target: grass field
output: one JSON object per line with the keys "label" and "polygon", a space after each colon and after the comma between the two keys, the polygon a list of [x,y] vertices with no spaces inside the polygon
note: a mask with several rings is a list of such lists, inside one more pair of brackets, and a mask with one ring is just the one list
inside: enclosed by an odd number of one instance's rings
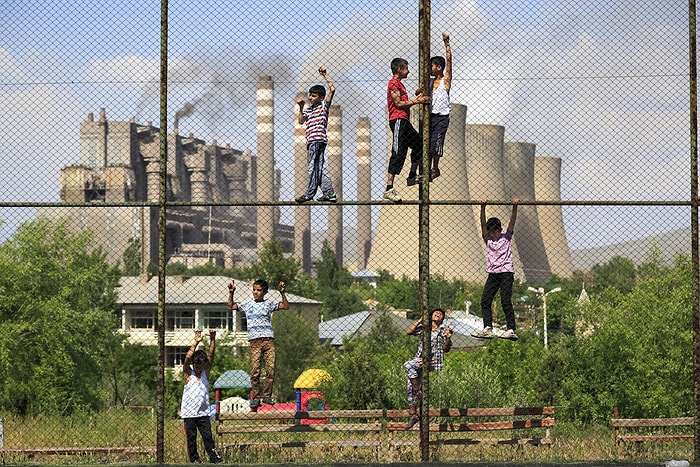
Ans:
{"label": "grass field", "polygon": [[[156,444],[156,417],[152,412],[123,409],[99,414],[65,417],[29,417],[3,416],[4,449],[72,448],[76,450],[86,449],[85,453],[44,455],[2,452],[3,464],[30,464],[77,465],[122,463],[141,464],[156,463],[155,453],[108,453],[90,452],[87,448],[123,447],[136,448],[154,448]],[[611,462],[655,463],[659,465],[670,459],[692,460],[693,442],[629,443],[617,449],[614,443],[612,427],[600,425],[584,426],[558,422],[551,432],[553,446],[503,446],[481,445],[457,446],[431,446],[431,460],[442,462],[544,463]],[[290,448],[276,449],[271,448],[246,450],[222,449],[225,462],[238,464],[319,463],[338,463],[363,464],[376,463],[376,452],[371,448]],[[165,422],[164,445],[165,462],[171,464],[187,464],[182,421],[169,419]],[[420,462],[421,456],[419,447],[406,447],[394,452],[393,462]],[[387,458],[385,448],[382,452],[384,462]],[[415,430],[415,438],[419,439],[419,432]],[[200,452],[204,457],[204,450],[200,447]]]}

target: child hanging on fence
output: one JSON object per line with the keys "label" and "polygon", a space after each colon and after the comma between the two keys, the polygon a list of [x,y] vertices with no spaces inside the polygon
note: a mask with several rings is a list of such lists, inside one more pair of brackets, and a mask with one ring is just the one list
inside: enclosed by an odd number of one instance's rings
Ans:
{"label": "child hanging on fence", "polygon": [[445,57],[435,56],[431,58],[431,95],[432,99],[430,121],[430,133],[429,156],[431,161],[430,182],[440,176],[439,161],[443,154],[445,137],[449,124],[451,108],[450,95],[452,72],[452,57],[449,34],[443,33],[442,37],[445,48]]}
{"label": "child hanging on fence", "polygon": [[[404,363],[404,367],[407,377],[407,395],[409,406],[409,419],[405,428],[410,430],[419,420],[417,408],[421,398],[421,384],[422,370],[424,366],[428,371],[441,371],[444,365],[444,353],[450,351],[451,345],[452,328],[443,326],[445,312],[440,308],[435,308],[431,314],[431,340],[430,351],[427,356],[423,358],[423,346],[422,337],[414,358]],[[423,332],[422,315],[406,329],[406,334],[421,336]]]}
{"label": "child hanging on fence", "polygon": [[386,184],[386,190],[383,195],[383,199],[397,203],[401,203],[402,199],[394,187],[395,176],[401,172],[410,147],[411,150],[411,163],[407,185],[411,185],[411,173],[415,177],[416,169],[422,159],[422,141],[420,135],[410,123],[410,107],[417,104],[428,104],[432,101],[430,95],[424,95],[422,89],[418,89],[414,98],[409,100],[403,81],[409,74],[408,61],[397,57],[392,60],[391,65],[392,77],[387,86],[387,102],[390,128],[392,132],[392,139],[391,154],[388,165]]}
{"label": "child hanging on fence", "polygon": [[299,98],[296,102],[299,107],[298,124],[306,124],[306,133],[309,181],[306,192],[294,200],[298,203],[304,203],[312,199],[320,187],[322,194],[316,200],[320,202],[337,202],[337,197],[332,185],[327,164],[325,160],[325,151],[328,141],[327,130],[329,111],[335,92],[335,87],[328,75],[326,68],[322,66],[317,70],[327,82],[329,89],[328,94],[323,85],[313,85],[308,92],[309,106],[305,108],[305,99]]}
{"label": "child hanging on fence", "polygon": [[507,330],[498,337],[515,341],[518,337],[515,332],[515,318],[512,300],[512,290],[514,279],[514,269],[512,249],[511,245],[517,213],[518,198],[513,198],[513,203],[511,215],[506,231],[502,231],[501,220],[495,217],[486,219],[486,200],[482,200],[480,215],[482,234],[486,247],[487,261],[487,271],[488,275],[481,299],[481,307],[484,327],[482,331],[472,333],[473,338],[490,339],[494,337],[492,326],[493,319],[491,306],[496,294],[500,288],[501,304],[506,318]]}
{"label": "child hanging on fence", "polygon": [[[276,404],[272,397],[274,377],[275,354],[274,335],[271,319],[273,311],[289,309],[289,305],[285,292],[286,282],[280,282],[278,288],[282,298],[281,302],[272,301],[264,298],[270,288],[268,282],[262,279],[258,279],[253,284],[252,290],[253,300],[245,300],[239,303],[234,302],[233,298],[236,286],[232,280],[228,285],[229,291],[228,304],[229,310],[240,310],[246,314],[248,337],[250,353],[250,381],[252,386],[249,405],[254,409],[260,406],[261,402],[270,405]],[[264,365],[266,377],[262,392],[262,399],[260,395],[260,388],[261,370]]]}
{"label": "child hanging on fence", "polygon": [[210,425],[209,378],[214,359],[216,330],[211,329],[208,331],[210,340],[209,353],[197,348],[202,339],[202,331],[196,329],[193,343],[186,355],[183,365],[183,370],[185,386],[183,392],[181,407],[181,417],[183,418],[186,437],[187,452],[190,462],[201,463],[197,447],[197,431],[201,434],[205,449],[212,463],[222,463],[223,461],[215,446]]}

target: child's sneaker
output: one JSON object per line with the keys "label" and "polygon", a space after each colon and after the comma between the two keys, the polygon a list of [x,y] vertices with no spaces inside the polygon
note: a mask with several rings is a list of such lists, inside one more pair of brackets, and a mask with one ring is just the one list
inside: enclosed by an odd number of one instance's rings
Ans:
{"label": "child's sneaker", "polygon": [[499,337],[501,338],[516,341],[518,340],[518,337],[513,329],[509,329],[502,333]]}
{"label": "child's sneaker", "polygon": [[494,334],[491,327],[485,327],[482,331],[476,332],[471,334],[471,336],[476,338],[483,339],[490,339],[494,337]]}
{"label": "child's sneaker", "polygon": [[335,193],[333,193],[329,195],[322,194],[324,195],[317,197],[316,200],[318,202],[327,202],[336,203],[337,201],[337,197]]}
{"label": "child's sneaker", "polygon": [[249,405],[251,409],[254,409],[260,406],[260,400],[258,399],[253,399],[249,401]]}
{"label": "child's sneaker", "polygon": [[420,418],[416,415],[411,415],[404,429],[408,430],[412,428],[415,424],[419,422]]}
{"label": "child's sneaker", "polygon": [[312,198],[305,195],[295,198],[295,201],[300,204],[304,203],[311,200]]}
{"label": "child's sneaker", "polygon": [[383,199],[391,201],[395,203],[400,203],[402,200],[397,191],[393,188],[391,188],[384,193],[383,198]]}

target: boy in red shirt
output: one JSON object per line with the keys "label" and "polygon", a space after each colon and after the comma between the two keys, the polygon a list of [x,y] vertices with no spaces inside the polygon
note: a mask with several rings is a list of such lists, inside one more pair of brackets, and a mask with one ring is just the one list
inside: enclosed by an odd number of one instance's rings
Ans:
{"label": "boy in red shirt", "polygon": [[391,155],[388,166],[386,190],[383,196],[384,199],[397,203],[403,201],[394,187],[394,177],[402,171],[409,147],[411,151],[411,171],[415,174],[415,169],[421,161],[422,155],[422,139],[410,122],[410,107],[417,104],[427,104],[431,103],[431,97],[423,94],[422,89],[416,90],[416,97],[409,100],[405,87],[401,81],[409,75],[408,62],[402,58],[394,58],[391,63],[393,78],[388,82],[387,95],[387,101],[389,117],[389,124],[393,135]]}

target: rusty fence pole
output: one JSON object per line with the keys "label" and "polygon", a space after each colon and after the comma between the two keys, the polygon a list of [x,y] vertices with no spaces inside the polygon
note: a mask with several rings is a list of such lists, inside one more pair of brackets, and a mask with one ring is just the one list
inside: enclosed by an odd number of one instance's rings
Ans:
{"label": "rusty fence pole", "polygon": [[[429,290],[430,284],[429,257],[430,216],[429,180],[430,168],[429,149],[430,105],[419,105],[422,136],[421,180],[424,182],[419,185],[419,308],[423,318],[422,348],[424,361],[430,353],[431,337],[431,316],[429,310]],[[419,9],[419,85],[425,94],[429,92],[430,80],[430,41],[431,5],[430,0],[420,0]],[[424,364],[422,372],[421,385],[422,397],[420,401],[420,439],[421,461],[426,462],[430,459],[429,444],[429,408],[430,396],[429,385],[430,381],[429,366]]]}
{"label": "rusty fence pole", "polygon": [[168,0],[161,0],[160,87],[159,130],[160,146],[159,188],[158,211],[158,302],[157,319],[158,361],[156,402],[157,422],[156,445],[156,459],[159,464],[165,463],[164,454],[165,378],[165,269],[166,259],[165,255],[166,241],[166,189],[168,138],[168,123],[167,108],[168,86]]}
{"label": "rusty fence pole", "polygon": [[689,91],[690,145],[691,191],[691,253],[692,275],[691,281],[692,293],[692,327],[693,337],[692,342],[693,350],[693,385],[695,414],[694,433],[694,459],[696,463],[700,458],[700,383],[699,340],[700,324],[698,311],[700,298],[700,280],[698,228],[698,170],[697,147],[697,73],[696,68],[697,64],[696,47],[696,11],[695,0],[689,0]]}

